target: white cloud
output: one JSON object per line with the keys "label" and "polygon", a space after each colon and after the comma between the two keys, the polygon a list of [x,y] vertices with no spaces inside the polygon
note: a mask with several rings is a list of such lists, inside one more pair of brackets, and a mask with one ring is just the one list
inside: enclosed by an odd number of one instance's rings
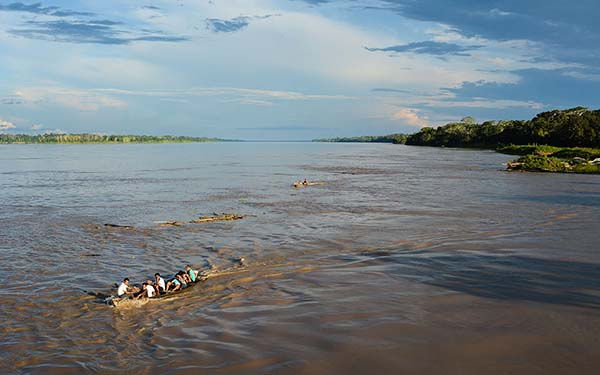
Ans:
{"label": "white cloud", "polygon": [[267,99],[296,101],[319,100],[349,100],[356,99],[355,97],[340,95],[308,94],[292,91],[286,91],[246,88],[222,87],[196,87],[185,89],[161,89],[133,90],[110,88],[103,88],[91,89],[90,91],[94,92],[117,95],[145,96],[167,98],[181,98],[203,96],[229,96],[241,98],[248,100],[256,100]]}
{"label": "white cloud", "polygon": [[501,10],[497,8],[495,8],[491,10],[488,12],[492,15],[502,16],[506,16],[513,15],[514,13]]}
{"label": "white cloud", "polygon": [[455,98],[455,94],[445,91],[436,93],[419,95],[412,95],[408,93],[402,93],[385,96],[372,96],[363,106],[359,105],[355,112],[357,116],[361,116],[380,121],[384,124],[390,121],[414,127],[432,126],[433,123],[445,123],[458,120],[460,117],[444,115],[445,109],[454,108],[462,108],[466,111],[471,108],[488,109],[496,109],[527,108],[541,110],[545,108],[544,104],[532,101],[503,100],[484,98],[474,98],[470,100],[460,101]]}
{"label": "white cloud", "polygon": [[83,111],[97,111],[102,108],[122,108],[127,107],[127,103],[119,99],[105,95],[100,94],[90,90],[65,88],[49,86],[47,87],[32,87],[22,88],[16,91],[15,95],[23,99],[29,103],[48,103],[58,105]]}
{"label": "white cloud", "polygon": [[[346,22],[325,17],[314,12],[297,12],[281,10],[276,3],[252,2],[229,2],[217,2],[210,6],[199,3],[175,9],[169,9],[168,16],[151,20],[156,26],[173,34],[189,34],[193,29],[192,42],[186,43],[166,44],[159,49],[143,44],[131,46],[139,60],[151,61],[163,66],[177,66],[167,81],[181,85],[186,81],[179,78],[184,76],[195,85],[203,85],[207,80],[216,86],[223,82],[236,82],[240,86],[257,86],[255,78],[277,79],[278,84],[293,84],[297,82],[314,87],[350,87],[362,89],[387,84],[404,84],[422,87],[452,87],[464,81],[493,80],[505,82],[509,75],[498,72],[482,71],[489,66],[487,62],[464,59],[459,63],[440,62],[436,57],[421,55],[417,56],[401,55],[393,57],[367,51],[364,46],[387,46],[407,42],[391,35],[388,30],[370,29]],[[278,14],[282,16],[269,18],[252,24],[242,32],[213,34],[201,27],[193,26],[194,14],[225,19],[243,15]],[[286,77],[292,78],[286,83]]]}
{"label": "white cloud", "polygon": [[476,97],[469,100],[457,100],[456,96],[453,92],[447,91],[440,91],[430,94],[413,94],[409,92],[393,92],[387,96],[380,96],[374,97],[385,106],[389,107],[405,107],[410,106],[427,107],[432,109],[441,108],[481,108],[498,109],[519,108],[544,109],[545,104],[534,101],[524,101],[508,99],[493,99],[480,97]]}
{"label": "white cloud", "polygon": [[474,98],[474,100],[464,101],[430,101],[422,103],[430,107],[457,108],[455,107],[474,108],[489,108],[493,109],[522,108],[529,108],[539,110],[544,108],[544,104],[533,101],[504,100],[500,100],[483,98]]}
{"label": "white cloud", "polygon": [[185,104],[189,104],[190,102],[189,100],[185,99],[175,98],[166,97],[162,98],[159,98],[160,101],[174,103]]}
{"label": "white cloud", "polygon": [[248,105],[263,106],[272,106],[274,102],[267,101],[265,100],[247,99],[242,98],[242,99],[227,100],[222,102],[229,103],[236,103]]}
{"label": "white cloud", "polygon": [[579,71],[568,71],[563,73],[564,76],[567,76],[581,80],[598,81],[596,82],[600,81],[600,74],[584,73],[583,73]]}
{"label": "white cloud", "polygon": [[415,109],[407,108],[403,108],[398,111],[392,114],[392,119],[401,121],[407,124],[412,126],[423,127],[430,125],[429,124],[426,117],[419,116],[419,111]]}
{"label": "white cloud", "polygon": [[[254,64],[274,65],[278,70],[285,69],[301,72],[310,76],[318,75],[323,78],[347,85],[361,86],[368,85],[395,84],[414,85],[422,87],[452,86],[464,81],[472,81],[482,77],[499,76],[498,74],[478,71],[471,66],[457,66],[450,64],[440,64],[439,59],[429,56],[398,55],[394,57],[367,51],[362,47],[369,46],[388,46],[405,42],[386,35],[370,31],[342,22],[329,19],[315,14],[297,13],[285,13],[268,23],[261,24],[246,33],[245,39],[259,38],[270,43],[260,43],[258,52],[253,58],[257,60]],[[273,57],[271,44],[276,45],[278,53]]]}
{"label": "white cloud", "polygon": [[31,126],[31,130],[39,130],[43,128],[43,126],[39,124],[34,124]]}
{"label": "white cloud", "polygon": [[11,122],[7,120],[0,119],[0,129],[5,130],[9,129],[13,129],[17,127]]}
{"label": "white cloud", "polygon": [[338,95],[306,94],[298,92],[257,89],[235,88],[217,88],[215,89],[199,89],[193,90],[199,93],[205,92],[207,94],[214,94],[218,95],[225,94],[236,94],[241,96],[270,98],[274,99],[289,100],[317,100],[326,99],[341,100],[356,99],[350,96]]}

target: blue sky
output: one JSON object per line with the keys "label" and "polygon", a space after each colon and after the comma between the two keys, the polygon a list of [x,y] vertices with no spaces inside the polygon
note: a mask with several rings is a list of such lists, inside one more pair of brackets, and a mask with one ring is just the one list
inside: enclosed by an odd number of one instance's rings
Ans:
{"label": "blue sky", "polygon": [[544,110],[581,105],[597,109],[600,90],[600,3],[595,0],[563,1],[471,0],[338,0],[158,0],[154,1],[106,0],[21,2],[0,0],[0,132],[14,133],[69,132],[195,135],[245,139],[307,139],[322,137],[413,132],[424,126],[436,126],[471,115],[480,121],[494,119],[527,119]]}

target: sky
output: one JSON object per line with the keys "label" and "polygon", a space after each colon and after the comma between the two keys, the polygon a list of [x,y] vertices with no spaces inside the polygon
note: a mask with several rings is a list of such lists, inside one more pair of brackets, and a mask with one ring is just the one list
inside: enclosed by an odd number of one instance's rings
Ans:
{"label": "sky", "polygon": [[600,96],[600,2],[596,0],[561,1],[557,0],[277,0],[93,0],[0,1],[0,132],[32,134],[50,132],[205,136],[235,139],[276,140],[306,140],[324,137],[413,133],[425,126],[438,126],[472,115],[476,120],[527,119],[542,111],[580,106],[597,109]]}

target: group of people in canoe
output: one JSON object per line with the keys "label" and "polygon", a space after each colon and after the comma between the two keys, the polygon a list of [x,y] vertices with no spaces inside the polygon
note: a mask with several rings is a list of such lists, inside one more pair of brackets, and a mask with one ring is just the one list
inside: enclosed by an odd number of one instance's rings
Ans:
{"label": "group of people in canoe", "polygon": [[295,187],[310,186],[317,185],[321,185],[325,183],[323,182],[313,181],[309,181],[306,179],[302,180],[304,181],[297,181],[293,183],[294,188]]}
{"label": "group of people in canoe", "polygon": [[197,282],[199,277],[199,271],[193,269],[190,264],[185,266],[185,271],[181,270],[174,275],[174,277],[165,282],[160,273],[155,273],[155,281],[149,280],[143,282],[141,288],[135,286],[131,286],[129,278],[124,278],[122,282],[119,286],[117,292],[118,297],[129,297],[138,299],[145,298],[156,298],[162,294],[174,292],[178,291],[187,287],[189,284]]}

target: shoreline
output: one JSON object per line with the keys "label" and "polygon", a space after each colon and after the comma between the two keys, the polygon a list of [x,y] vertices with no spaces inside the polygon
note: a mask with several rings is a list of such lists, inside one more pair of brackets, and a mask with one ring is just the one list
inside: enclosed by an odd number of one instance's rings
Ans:
{"label": "shoreline", "polygon": [[68,134],[40,134],[36,135],[22,134],[0,134],[0,144],[4,145],[17,144],[23,145],[26,144],[150,144],[173,143],[200,143],[223,142],[239,142],[239,140],[235,140],[207,137],[172,136],[168,135],[159,136],[141,135],[106,135],[83,133],[72,133]]}
{"label": "shoreline", "polygon": [[239,142],[244,142],[242,141],[216,140],[214,141],[167,141],[145,142],[0,142],[0,145],[98,145],[105,144],[109,145],[122,144],[166,144],[189,143],[216,143]]}
{"label": "shoreline", "polygon": [[507,171],[513,171],[536,172],[562,173],[593,174],[600,174],[600,149],[591,148],[569,147],[559,147],[544,145],[510,145],[497,148],[496,152],[512,155],[520,155],[520,157],[512,161],[507,163]]}

